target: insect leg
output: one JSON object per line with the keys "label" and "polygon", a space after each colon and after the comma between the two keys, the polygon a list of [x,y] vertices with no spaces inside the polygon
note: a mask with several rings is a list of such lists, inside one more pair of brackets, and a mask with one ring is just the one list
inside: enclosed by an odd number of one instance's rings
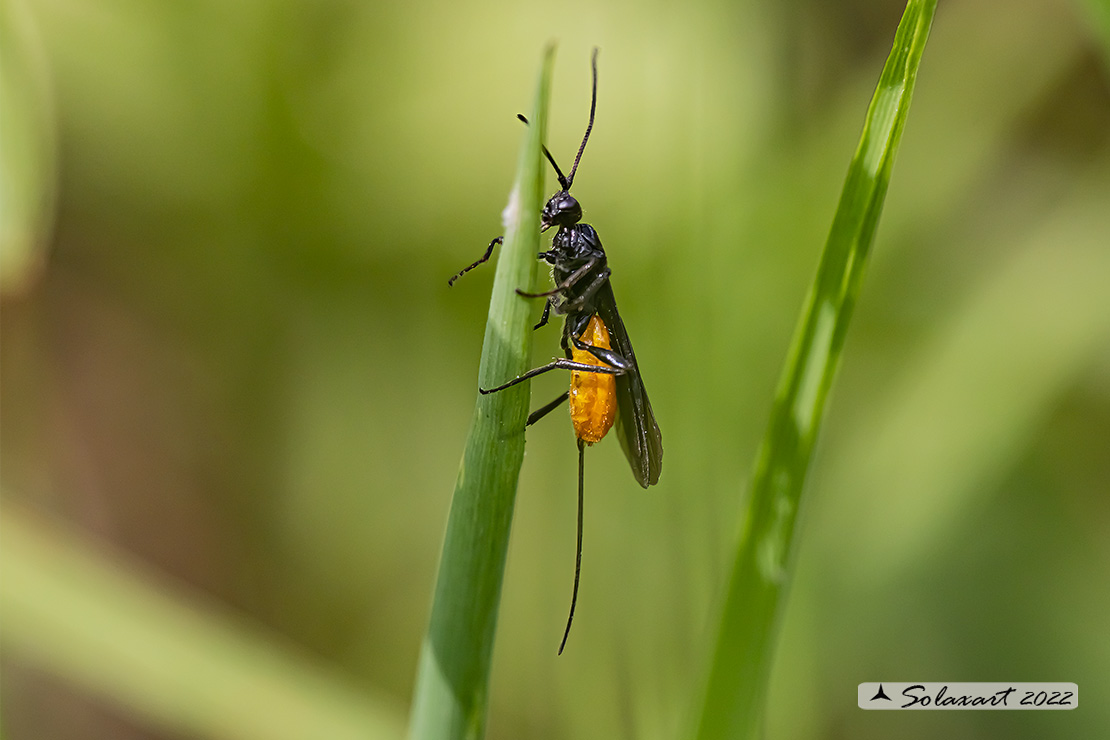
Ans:
{"label": "insect leg", "polygon": [[534,369],[500,386],[489,389],[479,388],[479,394],[486,395],[501,391],[544,373],[557,369],[577,370],[586,372],[617,375],[625,373],[624,369],[614,367],[610,368],[584,363],[575,362],[563,358],[559,358],[543,366]]}
{"label": "insect leg", "polygon": [[561,394],[558,398],[533,412],[529,415],[526,426],[530,426],[544,417],[567,401],[569,397],[569,391]]}
{"label": "insect leg", "polygon": [[547,297],[557,295],[563,292],[576,283],[590,271],[598,263],[599,258],[595,256],[589,259],[586,263],[572,273],[561,283],[552,290],[538,293],[529,293],[517,289],[517,294],[523,297],[535,298],[540,297]]}
{"label": "insect leg", "polygon": [[613,350],[595,346],[582,341],[581,337],[588,327],[593,315],[581,313],[575,315],[567,321],[564,328],[563,347],[569,357],[568,341],[578,350],[587,352],[611,367],[619,370],[616,374],[621,374],[633,368],[634,364],[623,356]]}
{"label": "insect leg", "polygon": [[597,275],[580,295],[574,299],[565,303],[562,307],[563,312],[570,313],[579,310],[608,280],[611,274],[611,270],[607,267]]}
{"label": "insect leg", "polygon": [[572,336],[571,340],[577,349],[587,352],[608,365],[621,371],[614,374],[620,374],[632,368],[633,364],[623,356],[609,349],[594,346],[586,343],[577,338]]}
{"label": "insect leg", "polygon": [[552,307],[552,299],[550,298],[545,303],[544,309],[540,321],[533,328],[537,330],[547,324],[549,319],[549,315]]}
{"label": "insect leg", "polygon": [[[569,391],[561,394],[558,398],[533,412],[529,415],[526,426],[530,426],[538,421],[567,401],[569,397]],[[564,323],[561,340],[561,344],[564,350],[567,359],[569,360],[573,357],[568,345],[569,328],[568,323]],[[545,317],[547,312],[545,308]]]}
{"label": "insect leg", "polygon": [[455,281],[467,272],[488,261],[492,254],[495,245],[503,244],[503,237],[499,236],[491,241],[485,253],[482,257],[453,276],[448,280],[448,285],[452,286]]}
{"label": "insect leg", "polygon": [[557,286],[553,290],[537,293],[533,293],[527,292],[517,289],[516,292],[519,296],[529,298],[550,297],[558,294],[566,289],[561,286]]}

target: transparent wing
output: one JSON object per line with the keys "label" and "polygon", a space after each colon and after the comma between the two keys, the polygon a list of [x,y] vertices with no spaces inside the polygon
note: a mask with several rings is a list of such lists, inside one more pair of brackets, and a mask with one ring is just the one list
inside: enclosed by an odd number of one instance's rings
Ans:
{"label": "transparent wing", "polygon": [[633,364],[632,371],[617,376],[616,383],[618,406],[617,431],[622,448],[629,462],[636,480],[645,488],[658,482],[663,454],[661,434],[640,375],[634,352],[627,332],[617,310],[615,299],[610,284],[605,284],[598,292],[594,302],[599,314],[609,330],[613,350],[617,352]]}

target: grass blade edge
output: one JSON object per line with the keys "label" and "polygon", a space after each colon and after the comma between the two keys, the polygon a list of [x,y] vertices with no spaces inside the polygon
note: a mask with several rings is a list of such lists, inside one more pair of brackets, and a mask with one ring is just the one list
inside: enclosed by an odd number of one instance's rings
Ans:
{"label": "grass blade edge", "polygon": [[692,735],[699,740],[752,739],[759,737],[776,636],[784,606],[796,543],[795,524],[811,456],[883,204],[895,156],[908,111],[920,61],[936,7],[936,0],[909,0],[868,111],[859,145],[852,161],[818,270],[799,320],[775,398],[767,430],[756,462],[746,516],[729,579]]}
{"label": "grass blade edge", "polygon": [[[528,411],[530,383],[525,382],[511,389],[478,398],[457,479],[446,530],[428,631],[422,646],[410,719],[409,738],[481,738],[484,734],[490,666],[506,556],[518,478],[524,455],[524,429]],[[534,304],[516,294],[518,287],[529,291],[536,281],[539,245],[539,213],[543,204],[543,145],[555,48],[550,45],[544,53],[530,125],[525,130],[516,176],[505,213],[505,239],[496,269],[479,372],[479,387],[493,387],[526,372],[530,363]]]}

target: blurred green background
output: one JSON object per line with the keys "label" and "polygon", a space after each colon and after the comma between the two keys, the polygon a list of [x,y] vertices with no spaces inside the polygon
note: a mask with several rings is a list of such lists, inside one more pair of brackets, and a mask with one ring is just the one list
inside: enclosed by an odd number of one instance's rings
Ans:
{"label": "blurred green background", "polygon": [[[396,736],[404,727],[449,501],[471,411],[492,268],[476,271],[448,290],[446,277],[478,257],[499,226],[543,43],[559,42],[548,146],[568,168],[589,112],[589,49],[601,47],[598,119],[574,189],[610,254],[614,286],[665,438],[667,463],[659,486],[642,492],[614,442],[590,450],[582,589],[568,653],[556,658],[574,568],[575,446],[569,424],[556,417],[528,433],[490,687],[490,738],[673,738],[686,726],[777,376],[902,6],[897,2],[596,3],[102,2],[3,0],[2,54],[2,448],[2,731],[5,738],[341,737],[320,725],[328,715],[354,736]],[[768,736],[779,738],[1094,738],[1110,731],[1110,288],[1110,10],[1105,2],[965,0],[941,2],[808,492],[798,563],[770,694]],[[1076,681],[1084,704],[1074,712],[860,712],[854,686],[872,680]],[[535,362],[558,353],[557,328],[538,333]],[[565,377],[534,382],[534,407],[561,392]],[[317,732],[296,734],[298,702],[313,708]],[[230,697],[215,709],[202,688]]]}

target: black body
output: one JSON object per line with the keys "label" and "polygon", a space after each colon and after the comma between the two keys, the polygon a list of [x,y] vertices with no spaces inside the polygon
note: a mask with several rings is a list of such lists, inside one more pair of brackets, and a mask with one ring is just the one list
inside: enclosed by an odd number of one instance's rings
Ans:
{"label": "black body", "polygon": [[[636,480],[644,487],[657,483],[661,469],[662,448],[661,435],[642,381],[630,339],[619,313],[611,285],[607,258],[597,232],[588,224],[572,223],[560,226],[548,251],[539,254],[540,258],[551,264],[553,277],[558,287],[550,297],[539,326],[546,323],[549,311],[565,315],[563,345],[566,356],[570,358],[570,343],[589,352],[606,364],[623,372],[616,373],[618,410],[617,433]],[[610,333],[611,351],[586,345],[579,340],[594,315],[598,315]],[[565,216],[565,212],[550,213],[553,203],[561,202],[569,206],[567,193],[562,191],[551,198],[544,212],[544,227]],[[534,414],[529,424],[541,417]]]}
{"label": "black body", "polygon": [[[593,86],[589,122],[569,177],[564,175],[545,146],[543,152],[556,173],[561,189],[547,201],[541,215],[541,231],[557,228],[550,248],[537,256],[551,265],[556,288],[542,293],[517,292],[520,296],[547,299],[537,330],[547,324],[551,312],[565,316],[561,344],[566,355],[493,389],[478,389],[483,394],[497,392],[554,369],[615,375],[617,406],[616,426],[622,447],[638,483],[645,488],[658,482],[661,470],[662,448],[661,435],[643,384],[629,337],[618,310],[610,281],[610,271],[600,238],[593,227],[581,222],[582,208],[569,191],[593,125],[597,93],[597,52],[595,48],[592,60]],[[563,652],[574,615],[580,575],[583,525],[584,453],[586,443],[580,438],[578,442],[578,533],[575,575],[569,616],[559,652]],[[608,329],[611,349],[585,344],[581,338],[595,315]],[[531,425],[568,400],[569,391],[530,414],[526,425]],[[449,285],[468,271],[487,261],[502,237],[491,241],[483,256],[449,279]],[[604,364],[596,365],[574,361],[571,346],[592,355]],[[517,116],[527,125],[527,118]]]}
{"label": "black body", "polygon": [[[565,176],[545,146],[543,152],[554,170],[561,187],[546,203],[541,214],[541,231],[558,228],[550,249],[537,255],[551,265],[556,288],[543,293],[527,293],[518,289],[517,293],[526,297],[544,297],[548,299],[537,329],[547,324],[551,311],[565,316],[562,344],[566,357],[535,369],[497,388],[479,389],[482,394],[495,392],[554,369],[565,369],[616,375],[618,406],[617,427],[622,446],[637,481],[644,487],[657,483],[661,469],[662,448],[661,435],[643,384],[629,337],[619,314],[609,280],[611,274],[599,236],[592,226],[581,223],[582,211],[580,204],[569,192],[593,125],[596,108],[597,73],[595,48],[592,60],[593,84],[589,122],[569,176]],[[598,315],[609,331],[613,350],[586,345],[580,338],[594,315]],[[448,280],[449,285],[467,272],[489,260],[494,247],[502,242],[502,236],[491,241],[483,256]],[[587,351],[605,363],[605,367],[573,362],[570,344],[580,350]],[[534,423],[567,400],[568,393],[530,414],[528,425]],[[518,118],[527,125],[527,119],[518,113]]]}

